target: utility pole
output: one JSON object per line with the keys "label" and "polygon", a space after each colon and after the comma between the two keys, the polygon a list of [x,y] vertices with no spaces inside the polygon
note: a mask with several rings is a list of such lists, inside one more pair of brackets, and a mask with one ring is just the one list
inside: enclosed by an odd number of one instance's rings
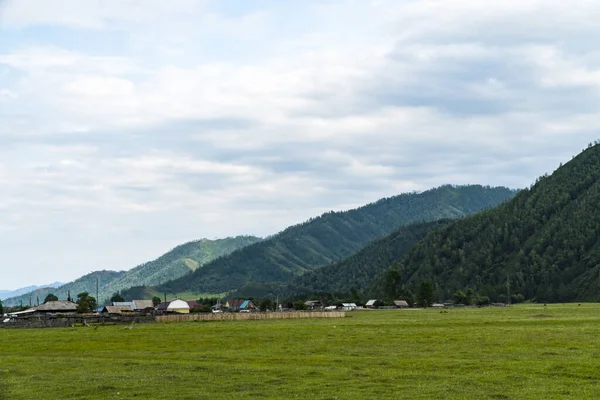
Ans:
{"label": "utility pole", "polygon": [[511,303],[510,284],[509,276],[508,271],[507,274],[507,301],[510,306]]}

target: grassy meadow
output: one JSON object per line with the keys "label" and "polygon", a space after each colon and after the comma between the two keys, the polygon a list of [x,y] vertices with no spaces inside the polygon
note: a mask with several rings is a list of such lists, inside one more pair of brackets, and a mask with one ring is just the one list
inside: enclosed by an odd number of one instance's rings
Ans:
{"label": "grassy meadow", "polygon": [[507,399],[600,398],[600,304],[573,305],[522,305],[510,308],[430,310],[404,310],[352,312],[344,319],[201,322],[136,325],[131,331],[119,326],[107,326],[25,330],[21,329],[0,329],[0,399],[238,399],[249,398],[374,399],[390,398],[423,399]]}

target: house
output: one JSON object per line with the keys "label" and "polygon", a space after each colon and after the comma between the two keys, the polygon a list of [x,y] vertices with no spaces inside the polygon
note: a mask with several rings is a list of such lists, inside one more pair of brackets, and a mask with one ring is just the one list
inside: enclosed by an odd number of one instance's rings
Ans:
{"label": "house", "polygon": [[368,301],[367,302],[365,305],[367,308],[374,309],[378,307],[376,305],[377,301],[376,299],[372,299]]}
{"label": "house", "polygon": [[72,314],[76,312],[78,305],[70,301],[64,300],[59,300],[57,301],[50,301],[35,307],[35,314],[41,315],[52,314]]}
{"label": "house", "polygon": [[440,303],[435,303],[430,306],[433,308],[445,308],[445,305]]}
{"label": "house", "polygon": [[400,308],[408,308],[409,306],[409,304],[404,300],[394,300],[394,303],[395,307]]}
{"label": "house", "polygon": [[225,308],[230,310],[231,311],[237,311],[246,310],[251,311],[256,310],[257,307],[254,304],[251,300],[235,299],[230,299],[232,300],[227,300],[225,304]]}
{"label": "house", "polygon": [[240,311],[255,311],[257,308],[251,300],[245,300],[240,306]]}
{"label": "house", "polygon": [[190,307],[186,301],[178,299],[171,301],[168,305],[166,309],[167,312],[178,313],[189,313],[190,309]]}
{"label": "house", "polygon": [[307,300],[305,303],[306,307],[311,310],[324,308],[323,307],[323,305],[321,301],[319,300]]}
{"label": "house", "polygon": [[345,311],[351,311],[356,309],[359,307],[354,303],[342,303],[342,309]]}
{"label": "house", "polygon": [[154,303],[150,300],[134,300],[132,301],[133,305],[133,310],[136,311],[141,312],[146,311],[150,311],[154,310]]}

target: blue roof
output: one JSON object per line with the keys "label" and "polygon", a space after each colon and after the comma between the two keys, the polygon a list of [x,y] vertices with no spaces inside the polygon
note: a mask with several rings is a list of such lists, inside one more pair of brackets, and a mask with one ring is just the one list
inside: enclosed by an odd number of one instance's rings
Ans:
{"label": "blue roof", "polygon": [[240,307],[242,309],[246,308],[249,302],[249,300],[245,300]]}

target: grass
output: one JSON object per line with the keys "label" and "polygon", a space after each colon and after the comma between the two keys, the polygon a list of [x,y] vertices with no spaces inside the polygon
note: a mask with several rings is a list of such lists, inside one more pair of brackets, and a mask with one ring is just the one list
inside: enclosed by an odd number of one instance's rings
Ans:
{"label": "grass", "polygon": [[297,398],[328,399],[402,398],[411,399],[527,399],[600,398],[600,304],[575,305],[526,305],[510,308],[431,310],[372,311],[349,313],[346,319],[250,321],[136,325],[133,330],[124,330],[122,326],[101,326],[97,328],[67,328],[31,330],[0,329],[0,399],[113,399],[124,398],[160,399],[165,398],[190,399]]}

